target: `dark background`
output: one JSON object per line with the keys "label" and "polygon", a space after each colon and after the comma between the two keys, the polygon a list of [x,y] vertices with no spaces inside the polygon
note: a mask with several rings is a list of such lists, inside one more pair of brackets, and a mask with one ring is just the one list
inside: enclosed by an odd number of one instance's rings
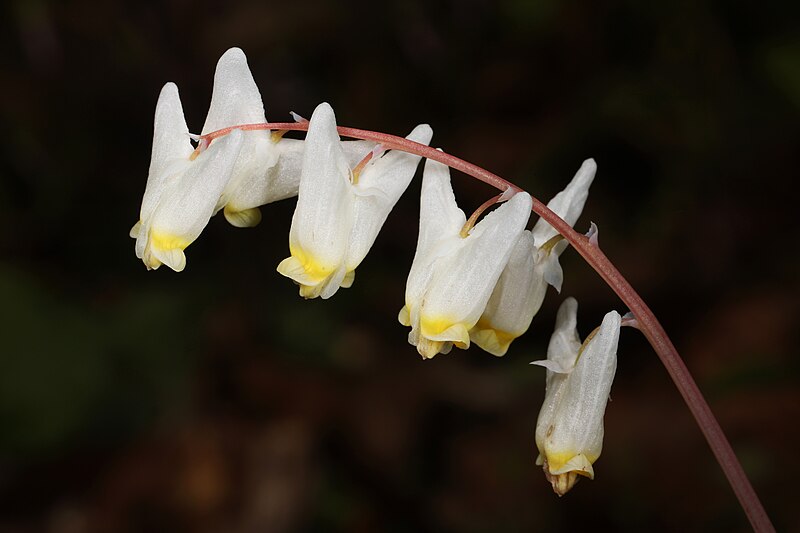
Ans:
{"label": "dark background", "polygon": [[[632,1],[270,2],[60,2],[18,0],[2,4],[0,191],[0,532],[201,531],[393,531],[748,530],[746,520],[695,424],[651,349],[635,330],[623,331],[617,376],[606,418],[605,448],[593,481],[584,481],[559,501],[535,462],[534,426],[543,395],[544,371],[527,364],[543,357],[560,297],[552,290],[529,332],[500,360],[474,348],[422,362],[396,320],[416,241],[419,179],[401,200],[350,288],[328,301],[303,301],[274,267],[286,256],[293,199],[266,207],[260,227],[239,231],[217,216],[188,251],[186,272],[148,272],[135,257],[128,229],[136,221],[147,174],[156,97],[165,81],[178,83],[191,132],[200,130],[207,110],[216,60],[231,45],[244,48],[271,120],[286,120],[292,110],[308,117],[319,101],[331,102],[341,124],[405,135],[419,121],[432,124],[435,144],[512,180],[545,201],[562,188],[587,156],[596,158],[600,169],[578,230],[597,222],[602,246],[658,314],[698,380],[779,530],[800,530],[796,511],[800,404],[797,349],[797,167],[800,96],[800,40],[797,9],[788,2],[665,2],[660,7]],[[566,251],[564,294],[578,297],[580,333],[587,334],[608,310],[625,308],[573,251]],[[494,193],[486,185],[455,175],[456,194],[467,214]]]}

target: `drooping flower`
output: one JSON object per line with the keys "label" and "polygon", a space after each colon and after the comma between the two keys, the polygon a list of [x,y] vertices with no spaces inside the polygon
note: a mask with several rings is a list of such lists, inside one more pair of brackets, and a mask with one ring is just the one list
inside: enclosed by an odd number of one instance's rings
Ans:
{"label": "drooping flower", "polygon": [[476,325],[509,258],[529,218],[531,207],[531,196],[523,192],[518,193],[474,226],[465,237],[462,233],[466,220],[464,212],[457,206],[450,182],[449,168],[439,163],[427,160],[422,185],[419,233],[416,252],[406,286],[405,303],[397,319],[404,325],[412,327],[408,340],[424,358],[431,358],[440,353],[448,353],[454,344],[460,348],[467,348],[470,343],[469,331]]}
{"label": "drooping flower", "polygon": [[[231,177],[218,202],[217,209],[223,209],[225,217],[233,226],[248,227],[258,224],[261,219],[260,206],[297,195],[303,157],[304,141],[284,137],[282,132],[272,132],[268,130],[249,130],[244,132],[244,140]],[[238,48],[231,48],[222,55],[217,64],[210,108],[202,131],[202,135],[236,125],[259,124],[267,122],[260,92],[249,68],[244,52]],[[342,144],[342,148],[349,162],[357,162],[373,148],[374,144],[367,141],[348,141]]]}
{"label": "drooping flower", "polygon": [[237,130],[213,143],[210,148],[192,159],[193,150],[176,85],[168,82],[161,91],[156,108],[153,143],[149,174],[138,221],[129,234],[136,239],[136,254],[150,270],[165,264],[176,271],[184,270],[186,259],[183,250],[198,237],[214,212],[220,195],[230,179],[235,162],[243,143],[243,132]]}
{"label": "drooping flower", "polygon": [[[217,210],[223,208],[225,217],[233,226],[246,227],[256,225],[261,218],[258,206],[296,194],[297,170],[291,167],[298,159],[295,154],[302,149],[302,140],[285,139],[266,130],[244,131],[242,147],[233,169],[231,178],[217,202]],[[202,131],[202,136],[235,125],[266,123],[266,119],[261,96],[247,63],[245,55],[240,48],[231,48],[220,57],[215,72],[211,103]]]}
{"label": "drooping flower", "polygon": [[[504,355],[513,340],[525,333],[542,304],[548,284],[552,285],[560,292],[563,276],[558,257],[568,245],[545,220],[539,218],[532,231],[525,230],[516,243],[511,256],[478,323],[470,332],[471,340],[483,349],[497,356]],[[569,184],[548,203],[548,207],[569,224],[574,225],[581,213],[588,196],[588,192],[596,172],[596,165],[593,159],[584,162]]]}
{"label": "drooping flower", "polygon": [[541,465],[556,494],[562,495],[571,489],[581,476],[594,479],[593,464],[601,454],[604,431],[603,417],[616,369],[617,350],[621,321],[620,315],[615,310],[606,314],[601,325],[581,343],[576,327],[577,319],[577,300],[568,297],[562,304],[557,314],[556,326],[548,347],[547,360],[532,362],[547,369],[545,400],[539,415],[536,428],[536,444],[540,453],[536,463]]}
{"label": "drooping flower", "polygon": [[[329,298],[341,287],[347,288],[352,285],[355,270],[369,251],[389,213],[412,179],[421,157],[399,151],[391,151],[380,157],[374,157],[356,173],[345,155],[337,132],[334,112],[327,103],[322,103],[313,112],[306,138],[297,205],[293,216],[289,239],[291,256],[281,262],[276,270],[300,285],[300,294],[306,298]],[[419,125],[411,133],[407,138],[426,145],[430,140],[433,131],[428,125]]]}

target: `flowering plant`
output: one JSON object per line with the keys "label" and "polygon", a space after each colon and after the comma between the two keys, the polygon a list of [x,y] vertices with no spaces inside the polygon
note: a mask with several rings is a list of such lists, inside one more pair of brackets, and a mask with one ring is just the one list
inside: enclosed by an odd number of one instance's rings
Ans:
{"label": "flowering plant", "polygon": [[[150,170],[138,221],[131,231],[137,255],[150,270],[164,264],[179,272],[186,266],[185,249],[198,237],[212,215],[221,210],[234,227],[253,226],[260,221],[259,207],[280,199],[298,196],[289,237],[289,255],[276,269],[299,285],[301,297],[326,299],[353,283],[355,271],[370,249],[388,215],[412,179],[421,158],[427,158],[423,174],[418,242],[398,320],[411,328],[408,339],[426,359],[474,344],[499,357],[505,354],[513,340],[525,332],[542,303],[548,283],[560,292],[564,277],[557,258],[570,244],[604,279],[631,311],[625,318],[611,310],[600,325],[582,344],[576,330],[577,301],[568,297],[561,306],[545,360],[534,362],[547,369],[545,399],[536,428],[536,442],[546,477],[560,496],[572,488],[579,476],[594,478],[594,466],[602,450],[603,418],[616,367],[617,346],[621,325],[634,326],[648,338],[692,411],[755,529],[768,531],[772,526],[720,427],[677,352],[652,312],[600,249],[594,224],[586,236],[572,229],[582,211],[597,168],[593,159],[585,161],[572,181],[546,205],[501,177],[428,145],[433,135],[429,125],[418,126],[407,138],[338,126],[331,106],[320,103],[308,122],[296,116],[292,123],[266,123],[261,98],[241,49],[227,51],[218,62],[209,114],[200,135],[189,135],[175,84],[165,84],[157,103]],[[448,166],[481,180],[501,190],[468,218],[455,202]],[[305,141],[283,138],[289,130],[308,131]],[[526,229],[531,210],[541,217],[530,231]],[[496,204],[501,205],[478,221],[485,211]]]}

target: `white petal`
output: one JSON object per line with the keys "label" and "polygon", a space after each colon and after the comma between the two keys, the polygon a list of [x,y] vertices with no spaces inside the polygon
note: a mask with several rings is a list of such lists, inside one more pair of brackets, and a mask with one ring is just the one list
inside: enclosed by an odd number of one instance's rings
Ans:
{"label": "white petal", "polygon": [[216,141],[195,159],[180,179],[162,198],[152,217],[150,233],[151,239],[161,238],[176,242],[183,241],[184,248],[198,237],[212,215],[221,193],[230,178],[232,170],[242,144],[243,132],[236,130],[228,135]]}
{"label": "white petal", "polygon": [[471,340],[487,351],[498,356],[504,355],[513,339],[523,334],[529,327],[533,318],[540,308],[546,292],[546,285],[541,275],[535,268],[535,256],[537,252],[532,234],[528,231],[523,231],[513,249],[510,257],[495,287],[478,324],[470,332]]}
{"label": "white petal", "polygon": [[426,250],[436,245],[438,241],[458,235],[466,220],[465,214],[457,205],[450,180],[450,172],[447,166],[432,160],[427,160],[424,169],[421,193],[420,222],[417,250]]}
{"label": "white petal", "polygon": [[[302,166],[304,141],[284,138],[275,143],[269,139],[266,145],[259,146],[262,156],[268,153],[274,157],[271,162],[264,159],[262,164],[250,166],[249,172],[230,193],[225,209],[227,218],[229,212],[235,212],[247,210],[290,197],[297,196]],[[238,172],[240,163],[236,163]],[[240,153],[240,160],[244,159]],[[246,132],[251,134],[256,132]]]}
{"label": "white petal", "polygon": [[563,272],[559,260],[559,256],[561,252],[565,247],[566,241],[560,241],[551,251],[539,250],[536,255],[536,263],[535,268],[539,277],[547,284],[552,285],[560,294],[563,281]]}
{"label": "white petal", "polygon": [[[355,210],[353,230],[350,239],[346,263],[348,271],[353,271],[362,261],[373,244],[389,213],[408,186],[415,173],[420,157],[401,151],[391,151],[375,161],[369,163],[358,178],[358,184],[353,187],[355,194]],[[414,129],[407,139],[426,144],[431,141],[432,131],[428,125],[421,125]]]}
{"label": "white petal", "polygon": [[600,454],[602,449],[603,429],[603,418],[616,368],[616,356],[621,320],[619,314],[613,311],[606,314],[599,330],[588,343],[564,386],[564,391],[555,413],[554,429],[549,439],[549,446],[556,450],[571,450],[578,454],[585,454],[592,463]]}
{"label": "white petal", "polygon": [[416,250],[407,282],[405,300],[407,305],[413,307],[419,303],[433,273],[432,264],[440,257],[447,256],[465,244],[465,240],[460,238],[459,233],[466,221],[466,216],[456,203],[450,180],[449,168],[443,164],[427,159],[424,169],[421,192],[419,229]]}
{"label": "white petal", "polygon": [[543,367],[552,372],[556,374],[568,374],[572,371],[572,367],[564,367],[561,362],[553,360],[539,360],[529,363],[531,364]]}
{"label": "white petal", "polygon": [[[228,203],[233,211],[248,209],[297,196],[299,188],[305,144],[303,140],[293,139],[285,137],[276,142],[270,150],[276,151],[277,162],[268,168],[263,176],[254,175],[251,179],[242,182],[231,195]],[[360,141],[344,141],[340,143],[349,167],[354,167],[368,153],[373,149],[375,143]]]}
{"label": "white petal", "polygon": [[363,158],[373,150],[376,145],[374,142],[363,140],[349,140],[345,141],[341,141],[341,147],[350,168],[354,168]]}
{"label": "white petal", "polygon": [[[244,54],[239,48],[231,48],[218,60],[211,103],[203,130],[204,134],[231,126],[266,122],[261,96],[250,71]],[[219,201],[217,208],[225,207],[226,216],[235,226],[255,221],[254,216],[239,215],[240,211],[254,215],[252,209],[266,203],[260,201],[268,189],[267,176],[271,168],[275,166],[278,160],[279,151],[271,139],[269,130],[252,130],[244,132],[244,141],[231,178]]]}
{"label": "white petal", "polygon": [[270,172],[268,192],[263,199],[265,204],[296,196],[298,193],[305,145],[303,140],[282,138],[276,145],[279,151],[278,163]]}
{"label": "white petal", "polygon": [[577,330],[577,301],[571,297],[564,300],[557,313],[555,330],[551,337],[547,352],[547,361],[535,361],[531,364],[547,367],[545,398],[537,420],[536,433],[536,443],[540,452],[544,454],[549,448],[550,439],[556,425],[556,416],[581,347],[581,342]]}
{"label": "white petal", "polygon": [[547,352],[548,360],[556,363],[565,371],[571,371],[576,362],[581,345],[581,341],[577,329],[577,317],[578,303],[575,298],[570,297],[565,299],[559,308],[557,313],[555,329],[550,339]]}
{"label": "white petal", "polygon": [[211,104],[201,133],[205,134],[228,127],[238,125],[266,122],[261,96],[250,71],[246,58],[242,50],[238,48],[231,48],[222,55],[218,61],[215,73]]}
{"label": "white petal", "polygon": [[226,212],[243,211],[262,205],[253,190],[263,190],[265,186],[269,187],[267,177],[272,169],[277,165],[279,152],[266,131],[245,131],[244,140],[230,180],[221,196],[218,208],[225,206]]}
{"label": "white petal", "polygon": [[[579,217],[587,200],[589,189],[594,178],[597,167],[593,159],[587,159],[564,190],[559,193],[548,203],[548,207],[573,227]],[[542,246],[546,242],[557,234],[556,230],[541,218],[535,225],[532,231],[535,238],[537,248]]]}
{"label": "white petal", "polygon": [[239,209],[233,209],[226,206],[224,211],[224,215],[227,221],[232,225],[240,228],[255,227],[260,223],[262,216],[259,208],[255,207],[238,210]]}
{"label": "white petal", "polygon": [[174,83],[167,83],[161,90],[156,107],[154,123],[154,131],[150,165],[146,187],[140,212],[140,220],[147,220],[151,215],[157,204],[166,183],[182,171],[189,163],[189,157],[193,151],[177,87]]}
{"label": "white petal", "polygon": [[[356,194],[362,194],[369,195],[371,190],[378,189],[393,203],[397,201],[406,189],[414,175],[420,156],[397,150],[392,150],[380,157],[371,160],[361,172],[356,187]],[[427,145],[430,141],[433,133],[431,128],[426,123],[417,127],[405,138],[418,143]]]}
{"label": "white petal", "polygon": [[[477,323],[521,233],[530,217],[531,199],[527,193],[521,192],[489,214],[473,228],[463,245],[443,264],[438,267],[425,294],[425,303],[421,320],[424,326],[426,318],[440,317],[466,325],[469,330]],[[427,337],[436,340],[451,340],[428,335],[423,332]]]}
{"label": "white petal", "polygon": [[[186,263],[186,259],[184,251],[179,248],[157,248],[153,247],[151,249],[153,256],[176,272],[180,272],[184,270]],[[153,268],[158,268],[158,266],[154,266]]]}
{"label": "white petal", "polygon": [[535,439],[537,447],[541,454],[544,455],[548,448],[548,440],[555,428],[555,416],[565,389],[572,367],[565,369],[559,361],[549,359],[544,361],[535,361],[530,364],[544,366],[547,370],[546,388],[545,397],[537,419],[535,434]]}
{"label": "white petal", "polygon": [[137,238],[138,236],[141,231],[142,224],[141,220],[135,223],[133,227],[129,230],[129,236],[132,238]]}
{"label": "white petal", "polygon": [[131,230],[130,236],[136,239],[135,248],[136,258],[142,259],[144,255],[147,244],[147,234],[149,230],[149,223],[147,226],[140,221],[138,221]]}

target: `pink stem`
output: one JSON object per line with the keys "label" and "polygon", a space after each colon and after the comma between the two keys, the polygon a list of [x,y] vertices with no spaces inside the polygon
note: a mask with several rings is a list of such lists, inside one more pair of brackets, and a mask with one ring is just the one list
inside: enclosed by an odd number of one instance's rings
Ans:
{"label": "pink stem", "polygon": [[503,194],[501,193],[489,199],[476,209],[465,223],[461,230],[460,234],[462,238],[466,238],[469,233],[476,223],[478,218],[490,207],[501,201]]}
{"label": "pink stem", "polygon": [[[598,273],[628,307],[638,322],[638,326],[653,347],[691,411],[734,491],[754,530],[758,532],[774,531],[772,524],[722,429],[678,352],[654,314],[630,284],[602,251],[585,236],[580,234],[539,200],[533,198],[532,210],[559,232]],[[514,192],[523,190],[494,174],[469,162],[422,144],[389,134],[338,126],[339,135],[382,143],[387,149],[396,149],[437,161],[482,181],[504,192]],[[306,131],[309,123],[266,123],[236,126],[210,133],[201,138],[210,141],[235,129],[252,130],[261,129]]]}

